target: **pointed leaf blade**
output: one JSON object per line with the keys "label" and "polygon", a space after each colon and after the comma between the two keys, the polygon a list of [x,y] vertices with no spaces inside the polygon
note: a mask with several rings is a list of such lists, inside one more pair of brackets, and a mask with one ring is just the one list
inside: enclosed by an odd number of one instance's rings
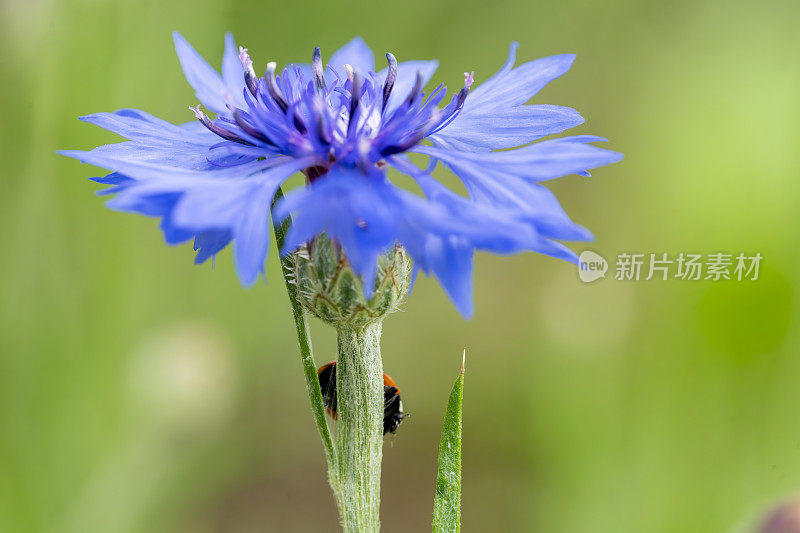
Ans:
{"label": "pointed leaf blade", "polygon": [[460,531],[461,479],[462,408],[464,373],[464,363],[462,359],[461,371],[453,386],[448,402],[439,449],[438,468],[434,506],[433,533],[451,533]]}

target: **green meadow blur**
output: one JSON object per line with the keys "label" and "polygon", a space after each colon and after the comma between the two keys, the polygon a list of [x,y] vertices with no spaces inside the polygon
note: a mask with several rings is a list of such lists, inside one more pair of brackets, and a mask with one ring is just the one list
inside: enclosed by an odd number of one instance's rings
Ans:
{"label": "green meadow blur", "polygon": [[[3,0],[0,21],[0,94],[2,98],[0,228],[0,532],[337,532],[336,510],[327,486],[322,450],[308,407],[291,317],[274,249],[268,260],[267,281],[245,291],[237,282],[228,250],[212,265],[193,266],[191,246],[167,247],[153,219],[107,211],[88,178],[102,171],[54,154],[60,148],[86,149],[119,139],[76,118],[80,115],[132,106],[177,123],[190,120],[194,97],[173,54],[171,32],[177,29],[216,67],[221,60],[223,32],[230,29],[262,70],[267,61],[306,62],[317,44],[327,55],[355,35],[363,36],[379,57],[390,49],[400,60],[437,58],[442,62],[435,79],[459,87],[464,70],[483,81],[505,61],[509,41],[520,41],[519,62],[566,51],[579,55],[572,72],[545,88],[534,101],[576,107],[588,120],[574,132],[605,136],[627,158],[586,178],[571,176],[551,183],[569,213],[597,235],[589,247],[612,262],[607,279],[584,285],[571,265],[531,254],[511,257],[477,256],[475,279],[476,314],[463,321],[434,280],[421,277],[405,307],[384,324],[384,367],[400,385],[409,418],[385,446],[382,513],[385,532],[429,531],[439,433],[449,391],[467,347],[464,399],[463,522],[465,531],[600,532],[723,532],[741,529],[777,501],[800,490],[800,265],[798,209],[800,198],[800,4],[793,2],[642,1],[572,2],[269,2],[217,0],[206,2]],[[614,281],[614,259],[621,252],[763,254],[758,281]],[[317,322],[312,325],[317,364],[334,359],[334,331]]]}

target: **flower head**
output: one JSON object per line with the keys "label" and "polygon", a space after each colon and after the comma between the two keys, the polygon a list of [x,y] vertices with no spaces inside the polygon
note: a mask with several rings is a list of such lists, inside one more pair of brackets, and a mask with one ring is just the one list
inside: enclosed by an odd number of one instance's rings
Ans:
{"label": "flower head", "polygon": [[[177,126],[141,111],[127,109],[81,117],[130,140],[85,151],[65,151],[61,153],[113,171],[95,181],[113,186],[101,192],[117,194],[107,205],[114,209],[159,217],[167,243],[176,244],[193,238],[199,264],[233,242],[237,273],[244,284],[252,284],[263,272],[269,241],[270,206],[277,189],[293,173],[304,172],[307,185],[288,194],[274,209],[276,219],[293,218],[283,253],[291,252],[323,232],[341,245],[353,269],[371,288],[378,257],[399,242],[409,253],[416,269],[436,276],[463,315],[472,313],[472,259],[476,249],[506,254],[530,250],[575,262],[578,257],[558,240],[588,240],[592,235],[569,219],[554,196],[540,182],[570,174],[587,175],[590,169],[620,160],[622,155],[588,144],[605,139],[582,135],[529,143],[583,123],[583,118],[572,108],[547,105],[525,105],[541,88],[570,69],[574,55],[551,56],[514,67],[516,44],[512,44],[507,62],[495,75],[473,88],[474,73],[465,73],[465,83],[448,98],[448,88],[440,84],[427,93],[423,90],[439,64],[435,61],[399,61],[387,52],[387,66],[376,71],[373,52],[357,37],[324,62],[319,47],[313,51],[311,64],[290,65],[279,71],[275,62],[268,63],[263,76],[258,77],[247,49],[237,47],[228,33],[221,76],[177,33],[173,34],[182,69],[202,106],[217,115],[212,120],[199,105],[191,109],[198,120]],[[430,175],[440,162],[464,182],[467,198],[449,190]],[[390,167],[414,179],[424,196],[405,191],[386,177]],[[406,153],[423,154],[430,161],[425,169],[413,164]]]}

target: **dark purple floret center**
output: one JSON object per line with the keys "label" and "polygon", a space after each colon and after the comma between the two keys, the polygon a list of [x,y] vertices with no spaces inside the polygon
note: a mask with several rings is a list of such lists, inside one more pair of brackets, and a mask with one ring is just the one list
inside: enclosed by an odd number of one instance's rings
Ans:
{"label": "dark purple floret center", "polygon": [[200,122],[209,130],[225,141],[215,146],[243,156],[309,158],[311,162],[305,172],[309,182],[324,174],[332,163],[361,169],[366,173],[385,165],[385,158],[406,151],[451,122],[460,112],[472,83],[472,74],[467,75],[464,86],[443,109],[437,106],[446,95],[447,88],[440,84],[427,98],[422,88],[426,80],[421,72],[417,72],[415,81],[407,94],[395,94],[399,73],[398,62],[392,54],[386,53],[388,65],[383,74],[360,72],[349,65],[324,65],[319,47],[313,51],[311,67],[291,65],[277,76],[275,63],[269,63],[263,77],[257,77],[246,49],[240,49],[239,55],[244,71],[244,105],[237,106],[229,99],[229,112],[211,120],[198,107],[192,109]]}

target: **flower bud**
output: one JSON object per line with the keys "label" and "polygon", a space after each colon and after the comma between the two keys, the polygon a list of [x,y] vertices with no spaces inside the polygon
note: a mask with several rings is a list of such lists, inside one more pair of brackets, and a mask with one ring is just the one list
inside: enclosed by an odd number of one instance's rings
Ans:
{"label": "flower bud", "polygon": [[371,296],[366,299],[362,278],[352,270],[340,245],[330,239],[325,234],[321,234],[291,255],[294,269],[294,280],[297,286],[299,298],[304,308],[313,315],[333,326],[359,327],[381,320],[387,315],[397,310],[408,292],[411,280],[411,262],[404,248],[399,244],[379,257]]}

